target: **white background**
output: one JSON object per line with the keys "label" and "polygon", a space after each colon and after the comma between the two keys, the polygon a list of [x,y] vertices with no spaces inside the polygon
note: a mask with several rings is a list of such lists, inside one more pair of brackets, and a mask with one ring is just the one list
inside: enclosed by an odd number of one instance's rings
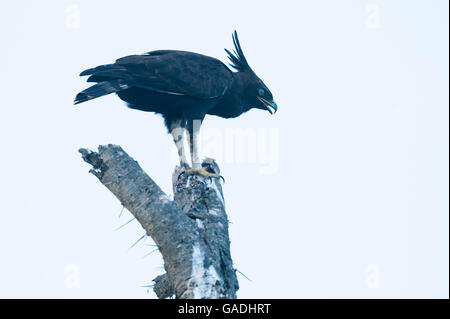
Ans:
{"label": "white background", "polygon": [[240,277],[239,298],[449,297],[448,166],[449,156],[448,123],[448,1],[309,1],[7,1],[0,10],[0,86],[1,90],[0,129],[1,148],[0,297],[123,298],[156,298],[151,289],[142,288],[163,271],[159,253],[140,258],[153,249],[150,238],[127,250],[144,232],[135,220],[119,231],[113,231],[132,217],[126,210],[118,219],[122,207],[117,199],[94,178],[76,150],[108,143],[120,144],[167,193],[171,194],[171,174],[175,166],[170,155],[174,148],[159,116],[128,109],[113,95],[72,107],[74,95],[88,86],[78,75],[80,71],[126,55],[160,49],[182,49],[210,55],[227,62],[223,47],[232,48],[231,33],[236,28],[249,63],[273,92],[280,111],[274,116],[255,110],[233,120],[207,117],[203,129],[258,128],[277,131],[278,169],[271,174],[260,174],[261,162],[243,164],[219,162],[226,180],[224,191],[230,222],[231,248],[235,266],[253,281]]}

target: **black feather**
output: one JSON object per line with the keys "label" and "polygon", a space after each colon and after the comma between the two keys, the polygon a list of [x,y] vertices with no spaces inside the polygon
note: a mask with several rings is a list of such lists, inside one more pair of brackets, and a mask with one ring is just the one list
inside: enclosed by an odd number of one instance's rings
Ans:
{"label": "black feather", "polygon": [[243,52],[239,41],[238,36],[236,31],[234,31],[233,36],[233,41],[235,48],[235,49],[232,54],[229,50],[225,49],[225,50],[228,55],[228,56],[232,63],[230,65],[235,69],[238,71],[242,72],[250,69],[250,68]]}
{"label": "black feather", "polygon": [[128,85],[124,84],[122,80],[113,80],[111,81],[106,81],[98,83],[92,86],[77,94],[74,103],[76,105],[98,97],[104,96],[105,95],[123,90],[128,88]]}
{"label": "black feather", "polygon": [[85,76],[93,74],[96,72],[104,71],[109,69],[115,65],[111,64],[105,64],[107,65],[102,65],[92,68],[87,69],[80,73],[80,76]]}

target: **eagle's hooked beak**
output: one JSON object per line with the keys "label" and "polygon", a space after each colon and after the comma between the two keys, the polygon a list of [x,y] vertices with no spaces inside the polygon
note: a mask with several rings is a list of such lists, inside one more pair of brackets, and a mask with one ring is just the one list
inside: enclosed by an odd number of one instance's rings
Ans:
{"label": "eagle's hooked beak", "polygon": [[275,114],[277,111],[277,104],[273,101],[271,101],[271,102],[261,97],[258,97],[258,98],[264,105],[271,114]]}

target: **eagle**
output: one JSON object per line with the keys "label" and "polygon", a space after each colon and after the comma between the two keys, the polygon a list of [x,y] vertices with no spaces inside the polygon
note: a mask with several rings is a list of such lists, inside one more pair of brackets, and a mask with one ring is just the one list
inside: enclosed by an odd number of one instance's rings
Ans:
{"label": "eagle", "polygon": [[[81,72],[79,76],[89,76],[86,81],[97,83],[75,95],[74,105],[79,104],[114,92],[129,108],[159,114],[163,117],[166,128],[171,135],[177,148],[181,167],[185,168],[186,173],[208,177],[219,178],[219,175],[208,171],[206,167],[202,167],[199,155],[198,139],[201,125],[206,115],[213,115],[225,118],[234,118],[252,109],[265,110],[273,114],[277,111],[277,106],[269,89],[250,67],[241,47],[236,30],[232,36],[234,47],[233,53],[225,49],[233,71],[218,59],[197,53],[177,50],[157,50],[138,55],[130,55],[118,59],[112,64],[101,65]],[[189,166],[184,148],[185,138],[189,144],[192,168]]]}

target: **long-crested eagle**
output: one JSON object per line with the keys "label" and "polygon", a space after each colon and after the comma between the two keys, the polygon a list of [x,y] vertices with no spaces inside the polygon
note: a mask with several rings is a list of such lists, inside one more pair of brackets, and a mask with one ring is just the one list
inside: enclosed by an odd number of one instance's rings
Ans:
{"label": "long-crested eagle", "polygon": [[[199,174],[206,177],[219,177],[201,166],[198,150],[198,137],[200,126],[193,123],[201,123],[206,115],[214,115],[226,118],[234,118],[253,108],[266,110],[273,114],[277,111],[277,106],[269,89],[250,67],[244,55],[235,30],[233,37],[235,49],[233,53],[226,49],[231,65],[237,72],[232,72],[227,66],[217,59],[196,53],[176,50],[161,50],[153,51],[140,55],[131,55],[118,59],[115,63],[103,65],[83,71],[80,76],[89,76],[86,82],[98,83],[77,94],[74,103],[77,104],[115,92],[130,108],[161,114],[168,130],[173,136],[174,141],[177,147],[181,165],[185,167],[187,173]],[[184,136],[189,136],[188,140],[191,154],[192,168],[187,164],[184,148]]]}

